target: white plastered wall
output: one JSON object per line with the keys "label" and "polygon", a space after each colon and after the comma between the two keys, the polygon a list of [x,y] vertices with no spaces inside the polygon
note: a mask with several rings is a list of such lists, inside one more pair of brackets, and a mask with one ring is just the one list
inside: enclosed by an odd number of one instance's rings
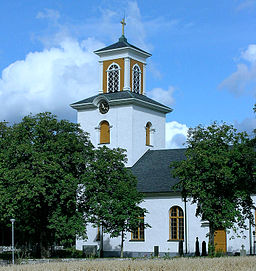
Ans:
{"label": "white plastered wall", "polygon": [[[153,197],[147,197],[141,205],[148,210],[148,214],[146,214],[145,221],[152,226],[149,228],[145,229],[145,241],[140,242],[136,241],[131,241],[131,233],[126,233],[126,238],[124,244],[124,251],[129,254],[138,253],[142,256],[147,253],[153,253],[154,249],[154,246],[159,246],[159,250],[160,254],[169,253],[172,255],[178,252],[178,241],[169,241],[169,209],[174,206],[179,206],[185,211],[184,203],[179,196],[157,196]],[[202,252],[202,242],[205,241],[208,245],[208,239],[207,234],[209,229],[201,219],[201,218],[195,216],[196,206],[189,201],[187,203],[187,234],[185,232],[185,239],[187,235],[187,253],[195,253],[195,246],[196,236],[199,240],[200,252]],[[249,230],[244,230],[244,238],[238,238],[232,230],[227,233],[227,252],[233,253],[240,252],[241,247],[243,244],[247,254],[250,254],[250,247]],[[95,245],[99,246],[99,242],[95,241],[97,233],[97,229],[89,225],[87,228],[88,240],[77,240],[76,245],[77,249],[82,250],[82,245]],[[120,238],[110,238],[108,234],[104,234],[104,251],[120,251]],[[183,245],[184,254],[186,251],[186,240],[184,240]],[[251,232],[255,231],[255,227],[251,225]],[[253,251],[253,235],[252,237],[252,253]],[[254,201],[255,203],[256,198],[253,196]]]}
{"label": "white plastered wall", "polygon": [[[99,143],[99,126],[102,120],[108,121],[110,128],[110,144],[104,144],[110,148],[122,148],[127,150],[128,162],[126,166],[131,166],[149,149],[161,149],[165,148],[165,114],[146,108],[134,105],[111,105],[107,114],[101,114],[97,108],[94,109],[78,110],[78,123],[80,123],[82,129],[90,134],[90,138],[94,146],[97,147],[102,146]],[[148,121],[152,123],[152,132],[151,136],[153,141],[154,146],[146,146],[146,133],[145,126]]]}

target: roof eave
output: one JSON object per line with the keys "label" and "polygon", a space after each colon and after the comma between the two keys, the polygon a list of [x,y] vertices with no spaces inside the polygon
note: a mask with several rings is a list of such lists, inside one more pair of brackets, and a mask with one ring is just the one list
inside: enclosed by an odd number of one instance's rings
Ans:
{"label": "roof eave", "polygon": [[77,110],[82,109],[95,109],[96,107],[93,103],[89,102],[91,103],[82,103],[70,104],[70,105],[72,108]]}
{"label": "roof eave", "polygon": [[[159,111],[163,113],[169,113],[173,111],[173,109],[166,106],[162,106],[154,104],[134,98],[125,98],[127,99],[122,99],[110,100],[108,101],[110,105],[130,104],[133,104],[140,105],[147,108],[153,109]],[[70,106],[74,109],[78,110],[85,109],[93,109],[97,107],[93,102],[88,102],[90,103],[82,103],[70,104]]]}
{"label": "roof eave", "polygon": [[127,98],[129,99],[117,100],[111,100],[110,104],[122,104],[131,103],[139,105],[143,105],[142,106],[147,108],[156,109],[161,112],[165,113],[169,113],[173,111],[174,110],[166,106],[157,105],[152,103],[137,99],[138,98]]}
{"label": "roof eave", "polygon": [[137,53],[142,55],[146,58],[152,56],[152,54],[136,49],[132,47],[127,46],[125,47],[116,48],[112,49],[102,50],[103,49],[94,51],[95,54],[101,57],[103,55],[110,52],[115,52],[115,53],[119,51],[124,51],[128,49],[128,50],[135,51]]}

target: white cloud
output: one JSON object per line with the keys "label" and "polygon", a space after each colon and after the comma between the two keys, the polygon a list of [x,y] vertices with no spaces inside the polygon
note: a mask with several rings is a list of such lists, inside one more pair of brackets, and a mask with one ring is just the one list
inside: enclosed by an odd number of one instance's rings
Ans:
{"label": "white cloud", "polygon": [[254,7],[256,3],[256,1],[254,0],[242,0],[242,2],[237,6],[237,10],[239,11],[247,9],[250,9]]}
{"label": "white cloud", "polygon": [[164,104],[165,105],[170,106],[174,104],[173,91],[174,93],[175,88],[172,86],[170,86],[167,90],[161,89],[163,88],[155,88],[150,91],[147,92],[147,96],[159,102]]}
{"label": "white cloud", "polygon": [[24,60],[16,61],[3,70],[0,82],[0,99],[1,103],[0,112],[0,116],[1,120],[11,121],[20,120],[21,117],[30,113],[36,113],[44,111],[50,111],[56,114],[60,117],[75,120],[75,111],[69,107],[69,104],[83,98],[96,94],[98,87],[98,72],[97,57],[93,54],[92,50],[104,46],[99,42],[90,38],[79,43],[77,40],[66,38],[58,46],[38,52],[32,52],[27,55]]}
{"label": "white cloud", "polygon": [[241,54],[243,59],[244,59],[252,63],[255,63],[256,61],[256,44],[251,44],[247,47],[249,48]]}
{"label": "white cloud", "polygon": [[[69,104],[84,98],[97,94],[99,80],[98,73],[98,57],[93,54],[93,50],[106,46],[97,40],[100,39],[112,39],[114,43],[121,34],[121,25],[117,23],[118,12],[114,10],[102,10],[102,14],[96,18],[88,18],[85,23],[78,25],[64,24],[60,24],[59,20],[61,16],[57,10],[46,9],[36,15],[38,19],[46,19],[48,22],[48,27],[42,32],[33,34],[33,37],[42,42],[43,48],[41,51],[36,51],[28,53],[22,60],[17,60],[4,69],[0,78],[0,121],[5,120],[10,122],[19,121],[24,115],[46,111],[50,111],[56,114],[61,118],[69,119],[75,121],[76,112],[68,106]],[[176,24],[176,21],[168,20],[162,17],[144,20],[141,15],[137,2],[131,1],[127,3],[126,11],[129,41],[145,50],[152,48],[152,45],[147,41],[148,33],[157,32],[161,26],[171,27]],[[148,94],[167,105],[173,104],[173,89],[171,86],[168,90],[154,89]],[[158,71],[153,72],[160,76]],[[86,32],[86,39],[84,36]]]}
{"label": "white cloud", "polygon": [[166,125],[166,148],[171,149],[180,148],[184,148],[187,137],[188,127],[187,128],[186,124],[182,124],[175,121],[171,121],[173,122],[167,122]]}
{"label": "white cloud", "polygon": [[249,136],[253,136],[254,135],[253,130],[256,129],[256,119],[254,118],[247,118],[245,119],[241,122],[236,121],[234,122],[234,126],[239,132],[246,131]]}
{"label": "white cloud", "polygon": [[237,64],[237,70],[228,77],[222,81],[219,87],[228,90],[234,94],[237,95],[247,94],[256,96],[256,44],[252,44],[248,46],[247,50],[243,51],[241,54],[241,60],[243,60],[247,62],[248,63],[241,63]]}
{"label": "white cloud", "polygon": [[54,21],[55,22],[57,22],[60,17],[60,15],[58,11],[50,9],[46,9],[42,12],[38,12],[38,13],[36,17],[36,18],[40,19],[44,19],[47,18]]}

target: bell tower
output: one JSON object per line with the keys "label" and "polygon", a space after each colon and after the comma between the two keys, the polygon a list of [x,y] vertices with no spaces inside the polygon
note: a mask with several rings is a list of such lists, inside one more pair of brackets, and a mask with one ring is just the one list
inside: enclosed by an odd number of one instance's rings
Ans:
{"label": "bell tower", "polygon": [[100,93],[105,93],[121,91],[130,91],[141,94],[145,95],[146,91],[146,59],[152,55],[128,43],[124,33],[125,20],[124,19],[121,21],[122,27],[122,35],[117,43],[111,45],[101,49],[95,51],[94,53],[100,57],[99,61],[100,71]]}
{"label": "bell tower", "polygon": [[151,99],[146,96],[146,59],[152,55],[130,44],[125,37],[124,32],[125,22],[123,18],[122,22],[122,35],[117,42],[111,45],[95,51],[94,53],[99,56],[99,72],[100,88],[98,94],[72,104],[71,107],[77,110],[77,119],[80,124],[82,129],[90,134],[90,138],[95,148],[104,145],[110,148],[115,148],[119,147],[127,150],[127,155],[128,161],[127,166],[132,166],[148,149],[161,149],[165,148],[165,122],[166,114],[172,111],[172,109]]}

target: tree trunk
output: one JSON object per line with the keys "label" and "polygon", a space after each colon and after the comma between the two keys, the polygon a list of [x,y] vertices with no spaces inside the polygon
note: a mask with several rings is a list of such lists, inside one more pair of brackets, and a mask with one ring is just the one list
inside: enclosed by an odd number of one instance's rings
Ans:
{"label": "tree trunk", "polygon": [[99,257],[102,258],[103,258],[104,255],[103,250],[103,225],[101,225],[100,230],[100,250]]}
{"label": "tree trunk", "polygon": [[214,235],[215,229],[213,225],[214,224],[210,222],[209,225],[209,241],[208,254],[211,256],[213,256],[215,251],[214,242]]}
{"label": "tree trunk", "polygon": [[122,230],[121,235],[121,258],[123,258],[123,247],[124,237],[124,233]]}
{"label": "tree trunk", "polygon": [[40,257],[43,258],[48,258],[50,255],[49,256],[48,245],[46,233],[45,231],[41,231],[40,234],[40,240],[39,244],[40,244],[39,248],[40,252]]}

